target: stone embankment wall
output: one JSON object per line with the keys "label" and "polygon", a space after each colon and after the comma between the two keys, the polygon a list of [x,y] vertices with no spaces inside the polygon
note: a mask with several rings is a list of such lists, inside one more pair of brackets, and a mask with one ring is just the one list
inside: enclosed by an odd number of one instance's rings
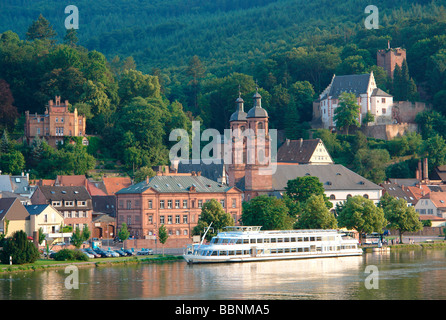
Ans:
{"label": "stone embankment wall", "polygon": [[164,245],[159,242],[158,240],[156,244],[154,239],[142,239],[124,240],[124,248],[128,249],[132,248],[137,249],[146,248],[153,249],[157,248],[159,250],[163,248],[168,249],[175,248],[183,248],[187,245],[192,243],[192,239],[169,239],[169,237]]}
{"label": "stone embankment wall", "polygon": [[[407,236],[438,236],[443,235],[443,227],[424,227],[423,230],[416,232],[406,232],[402,235]],[[394,236],[399,236],[398,230],[391,230],[391,235]]]}

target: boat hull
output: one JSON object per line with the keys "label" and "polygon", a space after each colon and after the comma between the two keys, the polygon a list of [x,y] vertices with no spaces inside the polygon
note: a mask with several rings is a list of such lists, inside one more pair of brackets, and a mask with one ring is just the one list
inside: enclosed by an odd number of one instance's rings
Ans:
{"label": "boat hull", "polygon": [[188,264],[198,264],[221,263],[229,263],[252,262],[264,261],[287,260],[303,259],[320,258],[340,257],[349,256],[358,256],[363,254],[363,250],[357,250],[349,252],[337,252],[311,254],[285,255],[263,256],[240,256],[242,257],[233,256],[229,257],[229,256],[224,257],[218,256],[203,256],[188,254],[182,255]]}

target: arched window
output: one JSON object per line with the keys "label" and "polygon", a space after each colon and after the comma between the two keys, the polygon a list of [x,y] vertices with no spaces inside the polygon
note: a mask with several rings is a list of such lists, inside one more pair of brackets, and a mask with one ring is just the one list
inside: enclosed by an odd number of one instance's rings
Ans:
{"label": "arched window", "polygon": [[264,127],[263,122],[259,122],[258,125],[258,129],[264,129]]}
{"label": "arched window", "polygon": [[349,194],[347,195],[347,199],[351,198],[352,196],[353,195]]}
{"label": "arched window", "polygon": [[335,200],[336,198],[334,194],[331,194],[330,196],[330,200]]}
{"label": "arched window", "polygon": [[363,196],[365,199],[369,199],[369,198],[368,194],[364,194]]}

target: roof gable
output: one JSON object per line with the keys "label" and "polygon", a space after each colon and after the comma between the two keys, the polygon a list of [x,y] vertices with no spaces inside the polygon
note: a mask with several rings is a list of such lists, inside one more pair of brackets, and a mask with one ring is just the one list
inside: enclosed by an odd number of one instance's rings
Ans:
{"label": "roof gable", "polygon": [[311,159],[320,144],[325,150],[326,155],[329,157],[329,162],[333,162],[326,148],[321,139],[313,139],[305,140],[301,139],[299,140],[286,140],[284,144],[278,149],[277,154],[277,162],[281,162],[296,163],[306,164],[312,162]]}
{"label": "roof gable", "polygon": [[16,198],[2,198],[4,199],[0,199],[0,220],[3,220],[6,216],[8,220],[24,220],[28,218],[29,214],[22,203]]}

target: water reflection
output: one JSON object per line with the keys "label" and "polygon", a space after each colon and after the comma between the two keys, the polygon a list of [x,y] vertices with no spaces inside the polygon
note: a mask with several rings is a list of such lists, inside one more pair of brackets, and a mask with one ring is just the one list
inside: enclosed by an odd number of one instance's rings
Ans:
{"label": "water reflection", "polygon": [[[243,263],[208,265],[188,265],[184,262],[140,265],[125,265],[109,267],[91,267],[79,269],[79,289],[67,289],[64,284],[67,277],[63,270],[52,270],[0,275],[0,299],[31,299],[62,300],[93,299],[99,300],[114,299],[205,299],[209,300],[238,299],[341,299],[345,300],[360,299],[446,299],[446,250],[416,250],[383,254],[368,254],[358,257]],[[364,282],[369,274],[364,272],[367,265],[376,265],[379,271],[379,289],[366,289]]]}

